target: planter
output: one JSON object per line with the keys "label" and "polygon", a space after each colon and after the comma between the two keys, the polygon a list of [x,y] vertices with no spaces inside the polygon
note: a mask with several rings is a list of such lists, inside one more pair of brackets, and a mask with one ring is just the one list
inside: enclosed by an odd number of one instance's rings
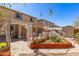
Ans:
{"label": "planter", "polygon": [[45,48],[70,48],[72,45],[69,41],[65,40],[65,42],[61,43],[54,43],[42,44],[40,43],[36,44],[32,43],[30,46],[30,48],[34,49]]}
{"label": "planter", "polygon": [[0,56],[10,56],[10,48],[5,48],[4,50],[0,51]]}
{"label": "planter", "polygon": [[10,47],[7,46],[7,44],[4,44],[4,43],[0,45],[0,46],[4,46],[0,48],[0,56],[10,56]]}

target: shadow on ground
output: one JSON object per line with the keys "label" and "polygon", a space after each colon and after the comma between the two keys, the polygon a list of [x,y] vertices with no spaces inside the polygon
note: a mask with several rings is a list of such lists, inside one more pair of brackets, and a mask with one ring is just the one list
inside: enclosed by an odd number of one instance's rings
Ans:
{"label": "shadow on ground", "polygon": [[5,35],[0,35],[0,42],[6,42],[6,40]]}
{"label": "shadow on ground", "polygon": [[13,38],[12,37],[11,42],[23,41],[27,41],[27,39],[25,38],[21,39]]}

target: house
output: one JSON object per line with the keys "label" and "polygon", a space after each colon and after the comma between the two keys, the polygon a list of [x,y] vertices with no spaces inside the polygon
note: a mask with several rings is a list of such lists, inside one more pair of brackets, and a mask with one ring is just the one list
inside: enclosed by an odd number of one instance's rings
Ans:
{"label": "house", "polygon": [[57,29],[55,30],[59,29],[63,29],[62,28],[54,23],[51,22],[44,19],[40,19],[42,20],[38,20],[38,24],[37,25],[39,28],[46,29],[48,28],[53,30]]}
{"label": "house", "polygon": [[6,13],[4,14],[8,17],[5,18],[5,22],[6,20],[10,20],[11,26],[10,25],[11,29],[10,27],[11,31],[12,37],[16,35],[16,33],[18,37],[19,37],[23,36],[21,35],[26,36],[25,34],[26,30],[25,29],[25,25],[30,22],[32,22],[38,18],[36,18],[25,14],[11,9],[4,7],[0,6],[0,12]]}
{"label": "house", "polygon": [[55,24],[51,22],[44,19],[40,19],[36,22],[38,23],[36,25],[38,26],[36,26],[38,30],[38,32],[41,32],[45,30],[45,28],[50,27],[51,27]]}
{"label": "house", "polygon": [[46,38],[49,34],[52,35],[54,35],[50,33],[55,31],[58,35],[62,36],[63,34],[62,27],[59,26],[54,23],[51,22],[44,19],[41,19],[37,21],[37,30],[38,34],[39,34],[43,35],[44,33],[44,38],[46,35]]}
{"label": "house", "polygon": [[38,34],[43,31],[46,30],[53,29],[54,30],[58,29],[62,29],[62,28],[58,26],[54,23],[51,22],[44,19],[39,19],[38,21],[38,18],[30,16],[30,15],[25,14],[21,12],[16,11],[5,7],[0,6],[0,12],[6,13],[4,14],[8,17],[5,18],[5,20],[10,20],[11,25],[10,23],[11,38],[12,37],[16,37],[20,38],[24,37],[22,38],[26,37],[26,31],[25,27],[27,27],[27,24],[32,22],[33,24],[34,22],[33,31],[33,32],[37,31]]}
{"label": "house", "polygon": [[41,19],[36,22],[38,22],[37,26],[38,24],[38,27],[43,28],[45,26],[49,27],[54,25],[55,24],[51,22],[44,19]]}

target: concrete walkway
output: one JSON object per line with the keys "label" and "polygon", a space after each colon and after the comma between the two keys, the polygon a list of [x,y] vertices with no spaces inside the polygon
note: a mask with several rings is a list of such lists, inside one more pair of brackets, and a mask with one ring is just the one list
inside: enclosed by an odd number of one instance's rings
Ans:
{"label": "concrete walkway", "polygon": [[[75,44],[74,41],[73,42],[71,38],[67,38],[67,40],[71,42],[74,46],[74,48],[64,49],[39,49],[38,52],[38,56],[63,56],[61,55],[66,56],[79,56],[79,46],[76,42]],[[11,43],[11,55],[14,56],[30,56],[37,55],[33,52],[35,51],[31,49],[28,47],[27,41],[19,41]]]}
{"label": "concrete walkway", "polygon": [[23,54],[24,56],[24,53],[30,54],[29,53],[33,54],[33,50],[29,48],[26,41],[19,41],[11,43],[11,55],[14,56],[18,56]]}

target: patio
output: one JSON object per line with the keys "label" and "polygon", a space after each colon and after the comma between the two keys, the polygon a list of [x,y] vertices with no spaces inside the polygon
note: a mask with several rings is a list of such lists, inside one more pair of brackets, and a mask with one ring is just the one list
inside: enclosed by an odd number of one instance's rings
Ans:
{"label": "patio", "polygon": [[[14,56],[36,56],[34,55],[43,56],[63,56],[61,55],[68,56],[79,56],[79,45],[75,43],[73,43],[75,42],[70,39],[72,38],[67,38],[67,40],[69,40],[74,46],[74,47],[66,49],[38,49],[34,50],[29,48],[27,42],[28,41],[19,40],[21,41],[12,42],[11,45],[11,55]],[[33,52],[36,51],[37,51],[37,54]]]}

